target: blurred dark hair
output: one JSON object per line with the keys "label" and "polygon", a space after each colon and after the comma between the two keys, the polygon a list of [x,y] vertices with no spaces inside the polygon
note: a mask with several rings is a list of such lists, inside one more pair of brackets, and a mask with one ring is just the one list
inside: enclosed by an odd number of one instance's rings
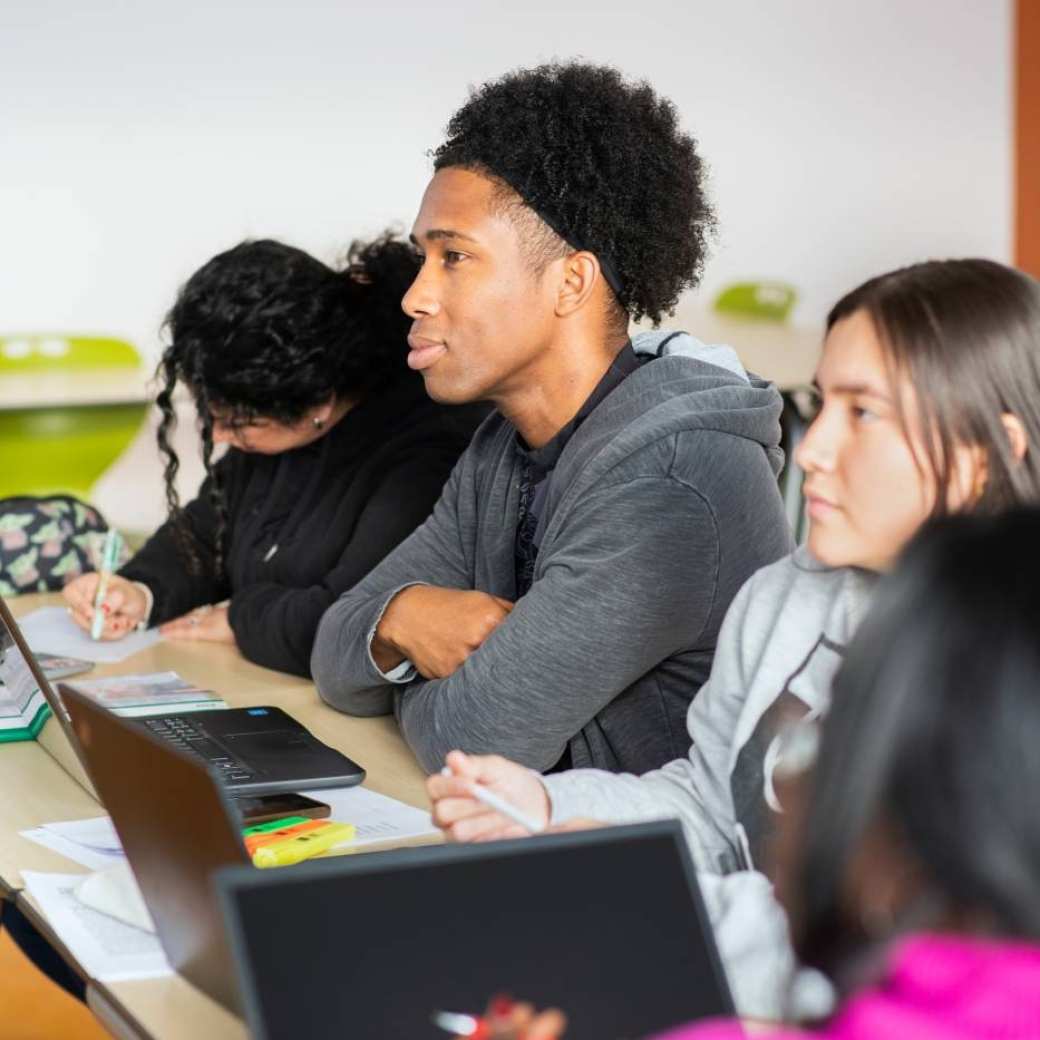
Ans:
{"label": "blurred dark hair", "polygon": [[159,449],[166,458],[165,479],[168,510],[189,566],[197,572],[200,562],[189,527],[183,517],[174,482],[180,463],[169,439],[176,422],[172,393],[180,380],[192,393],[199,415],[204,461],[218,518],[216,567],[220,571],[227,518],[219,476],[213,465],[212,407],[234,422],[246,423],[260,417],[284,423],[295,423],[312,408],[334,397],[361,397],[394,378],[413,378],[405,364],[410,319],[401,311],[401,299],[419,269],[413,248],[388,233],[370,243],[353,242],[343,270],[335,270],[303,251],[273,240],[246,241],[208,260],[183,286],[164,324],[170,338],[156,372],[163,385],[156,399],[162,415],[158,433]]}
{"label": "blurred dark hair", "polygon": [[[983,258],[923,262],[872,278],[839,300],[828,314],[827,328],[861,310],[869,316],[889,361],[890,374],[905,373],[914,387],[920,411],[928,464],[935,477],[938,489],[933,516],[948,512],[947,492],[953,476],[954,448],[957,444],[979,445],[987,455],[987,480],[976,510],[991,512],[1040,498],[1040,283],[1010,267]],[[1023,460],[1016,459],[1000,417],[1009,412],[1022,421],[1031,450]]]}
{"label": "blurred dark hair", "polygon": [[895,835],[926,889],[893,928],[956,927],[955,921],[983,921],[994,934],[1040,940],[1040,812],[1036,811],[1040,782],[1040,511],[1030,508],[995,517],[961,515],[933,522],[911,543],[894,574],[883,579],[873,606],[852,642],[834,684],[833,706],[824,726],[819,756],[811,778],[800,861],[794,872],[792,911],[796,947],[802,959],[841,982],[872,941],[850,901],[849,866],[879,826]]}

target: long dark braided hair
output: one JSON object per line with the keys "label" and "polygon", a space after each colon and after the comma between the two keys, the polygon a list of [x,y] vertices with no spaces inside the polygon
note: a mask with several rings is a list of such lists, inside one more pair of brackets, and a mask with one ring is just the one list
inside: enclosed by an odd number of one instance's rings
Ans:
{"label": "long dark braided hair", "polygon": [[170,441],[177,421],[172,397],[178,380],[188,387],[197,408],[210,499],[217,517],[215,570],[223,572],[228,513],[219,470],[213,462],[213,408],[231,423],[245,423],[261,418],[288,424],[298,422],[310,409],[336,397],[361,397],[393,379],[416,378],[404,364],[410,320],[399,306],[420,265],[413,248],[388,233],[369,243],[353,242],[342,270],[336,270],[298,249],[273,240],[246,241],[214,257],[189,278],[163,324],[170,341],[158,364],[160,423],[156,440],[165,461],[164,477],[168,511],[178,544],[190,572],[199,574],[203,566],[196,541],[183,512],[174,482],[181,463]]}

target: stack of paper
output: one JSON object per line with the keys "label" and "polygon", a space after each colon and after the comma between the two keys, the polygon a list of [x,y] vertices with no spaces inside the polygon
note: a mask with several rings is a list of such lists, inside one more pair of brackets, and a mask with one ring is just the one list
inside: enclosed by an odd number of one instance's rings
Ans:
{"label": "stack of paper", "polygon": [[356,837],[350,845],[342,846],[341,850],[378,842],[410,838],[438,833],[438,828],[433,824],[429,813],[360,786],[342,788],[310,790],[303,793],[330,806],[332,819],[356,826]]}
{"label": "stack of paper", "polygon": [[39,906],[47,920],[80,965],[90,977],[106,982],[148,978],[171,974],[172,970],[155,935],[86,906],[76,895],[76,890],[84,880],[81,875],[23,872],[27,889]]}
{"label": "stack of paper", "polygon": [[148,932],[155,933],[156,929],[129,863],[124,861],[105,870],[100,870],[86,876],[75,890],[76,897],[87,906]]}
{"label": "stack of paper", "polygon": [[[346,848],[362,847],[373,843],[433,835],[439,833],[428,813],[360,786],[311,790],[303,793],[330,806],[332,820],[353,824],[356,829],[355,839]],[[125,859],[120,841],[109,817],[104,816],[83,820],[50,823],[36,829],[19,832],[23,836],[93,870],[102,870],[115,865]]]}
{"label": "stack of paper", "polygon": [[51,823],[35,829],[19,832],[25,837],[93,870],[102,870],[124,861],[125,857],[118,837],[108,815],[89,819]]}
{"label": "stack of paper", "polygon": [[[150,978],[172,972],[157,938],[147,929],[152,925],[109,816],[53,823],[21,834],[86,866],[105,873],[90,876],[23,872],[27,887],[51,925],[89,976],[104,981]],[[410,838],[438,833],[428,813],[359,786],[304,792],[330,805],[334,820],[355,824],[357,837],[346,849],[387,840]]]}

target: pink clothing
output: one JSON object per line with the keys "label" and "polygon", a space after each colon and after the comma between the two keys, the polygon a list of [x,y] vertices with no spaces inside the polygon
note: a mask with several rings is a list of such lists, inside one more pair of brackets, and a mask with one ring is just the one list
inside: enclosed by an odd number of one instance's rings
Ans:
{"label": "pink clothing", "polygon": [[[850,997],[832,1020],[818,1030],[783,1030],[758,1034],[769,1040],[1040,1040],[1040,945],[942,935],[921,935],[908,938],[893,949],[887,973],[878,983]],[[660,1036],[655,1040],[743,1040],[745,1034],[736,1022],[715,1022],[687,1026]]]}

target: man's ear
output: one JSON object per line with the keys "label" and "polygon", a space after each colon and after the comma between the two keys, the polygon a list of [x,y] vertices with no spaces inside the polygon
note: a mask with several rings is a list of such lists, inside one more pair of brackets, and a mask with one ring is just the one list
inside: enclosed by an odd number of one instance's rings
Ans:
{"label": "man's ear", "polygon": [[558,317],[567,317],[576,313],[584,307],[593,294],[597,283],[602,280],[598,258],[593,253],[583,250],[569,254],[561,260],[562,268],[557,294],[555,312]]}
{"label": "man's ear", "polygon": [[1024,425],[1020,419],[1012,413],[1003,413],[1001,419],[1008,437],[1012,453],[1015,459],[1020,461],[1024,458],[1029,447],[1028,438]]}

